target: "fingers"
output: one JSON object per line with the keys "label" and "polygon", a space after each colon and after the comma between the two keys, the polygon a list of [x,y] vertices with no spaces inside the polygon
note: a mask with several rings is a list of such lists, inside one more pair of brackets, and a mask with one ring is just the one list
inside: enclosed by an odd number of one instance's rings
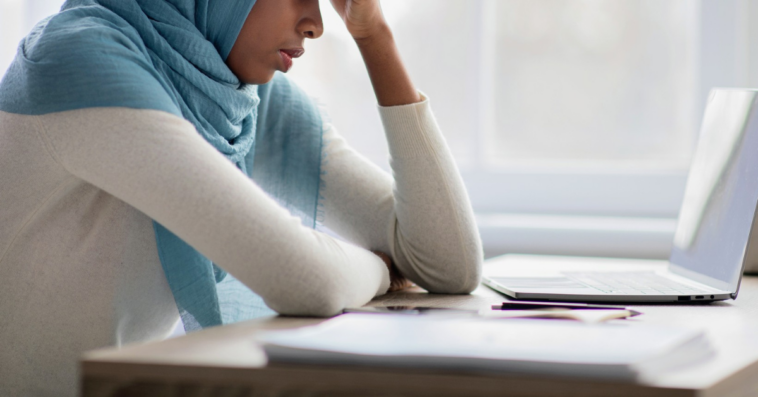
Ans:
{"label": "fingers", "polygon": [[387,292],[395,292],[409,288],[413,286],[414,284],[408,280],[402,277],[398,278],[391,279],[391,281],[390,286]]}
{"label": "fingers", "polygon": [[330,0],[333,7],[343,20],[345,19],[346,9],[346,4],[347,0]]}
{"label": "fingers", "polygon": [[382,252],[378,251],[371,251],[383,260],[389,271],[390,281],[390,286],[387,292],[394,292],[402,290],[414,286],[414,284],[410,281],[401,275],[398,270],[394,265],[390,256]]}

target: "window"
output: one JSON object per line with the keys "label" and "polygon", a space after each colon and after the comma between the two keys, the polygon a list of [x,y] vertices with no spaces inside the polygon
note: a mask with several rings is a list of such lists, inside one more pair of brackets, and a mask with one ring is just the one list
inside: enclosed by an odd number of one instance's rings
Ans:
{"label": "window", "polygon": [[[476,212],[488,256],[508,252],[668,257],[688,168],[708,90],[715,86],[748,86],[756,81],[750,65],[758,65],[758,52],[750,39],[758,30],[749,23],[758,15],[758,6],[747,0],[383,0],[383,7],[415,83],[430,96],[437,118],[460,167]],[[297,62],[291,74],[308,91],[325,101],[336,126],[358,150],[386,169],[387,150],[375,109],[375,101],[357,50],[328,2],[321,0],[326,29],[322,39],[307,43],[308,55]]]}
{"label": "window", "polygon": [[483,101],[492,103],[492,126],[483,138],[485,165],[499,165],[503,167],[581,168],[682,169],[687,167],[693,146],[697,121],[695,116],[697,3],[690,0],[642,1],[637,0],[607,1],[512,0],[491,2],[492,28],[485,54],[489,67],[485,73],[490,89]]}
{"label": "window", "polygon": [[[517,252],[666,257],[669,252],[690,160],[708,90],[715,86],[758,86],[758,23],[758,2],[741,0],[382,0],[382,5],[416,85],[430,97],[439,122],[467,184],[488,255]],[[357,150],[387,169],[387,149],[373,95],[360,55],[328,0],[320,0],[326,31],[321,39],[306,43],[307,55],[296,62],[291,77],[326,105],[335,125]],[[62,0],[0,0],[0,71],[10,63],[18,42],[36,22],[59,9]]]}
{"label": "window", "polygon": [[0,74],[3,74],[10,64],[15,54],[19,42],[31,29],[37,22],[59,10],[64,0],[0,0]]}

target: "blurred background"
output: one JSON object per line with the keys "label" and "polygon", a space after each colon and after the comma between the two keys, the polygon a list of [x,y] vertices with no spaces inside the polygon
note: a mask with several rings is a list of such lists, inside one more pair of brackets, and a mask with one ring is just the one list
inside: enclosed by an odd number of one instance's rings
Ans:
{"label": "blurred background", "polygon": [[[758,87],[758,16],[757,0],[382,0],[382,6],[415,83],[430,99],[441,127],[459,165],[470,194],[488,257],[510,252],[658,258],[668,258],[687,173],[708,92],[711,87]],[[387,147],[376,108],[376,102],[358,50],[328,0],[320,0],[326,32],[320,40],[306,42],[307,55],[296,61],[290,76],[327,106],[335,126],[358,151],[387,170]],[[10,65],[20,39],[40,20],[58,10],[62,0],[0,0],[0,73]]]}

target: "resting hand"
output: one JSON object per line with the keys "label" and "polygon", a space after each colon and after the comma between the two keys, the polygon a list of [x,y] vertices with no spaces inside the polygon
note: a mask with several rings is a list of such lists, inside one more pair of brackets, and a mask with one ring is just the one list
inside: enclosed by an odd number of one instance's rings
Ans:
{"label": "resting hand", "polygon": [[377,251],[373,251],[373,253],[380,257],[383,260],[389,271],[390,277],[390,286],[387,292],[394,292],[408,288],[414,285],[410,281],[402,276],[393,264],[391,258],[386,254]]}
{"label": "resting hand", "polygon": [[358,41],[370,38],[374,35],[385,31],[386,27],[386,20],[384,19],[379,0],[331,0],[332,5],[345,23],[348,30],[354,39]]}

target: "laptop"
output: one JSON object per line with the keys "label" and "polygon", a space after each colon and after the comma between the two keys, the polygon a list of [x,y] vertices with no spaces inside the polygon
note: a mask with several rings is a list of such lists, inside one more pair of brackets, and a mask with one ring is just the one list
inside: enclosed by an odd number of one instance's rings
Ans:
{"label": "laptop", "polygon": [[710,301],[736,299],[745,263],[752,267],[758,256],[758,223],[755,216],[758,203],[758,108],[756,102],[758,91],[742,89],[713,89],[709,96],[698,142],[689,173],[669,261],[661,266],[618,266],[619,260],[594,258],[585,262],[575,260],[564,261],[551,272],[524,274],[534,257],[526,261],[522,255],[503,260],[511,265],[497,267],[497,271],[489,271],[485,267],[484,285],[515,299],[591,302],[661,302]]}

